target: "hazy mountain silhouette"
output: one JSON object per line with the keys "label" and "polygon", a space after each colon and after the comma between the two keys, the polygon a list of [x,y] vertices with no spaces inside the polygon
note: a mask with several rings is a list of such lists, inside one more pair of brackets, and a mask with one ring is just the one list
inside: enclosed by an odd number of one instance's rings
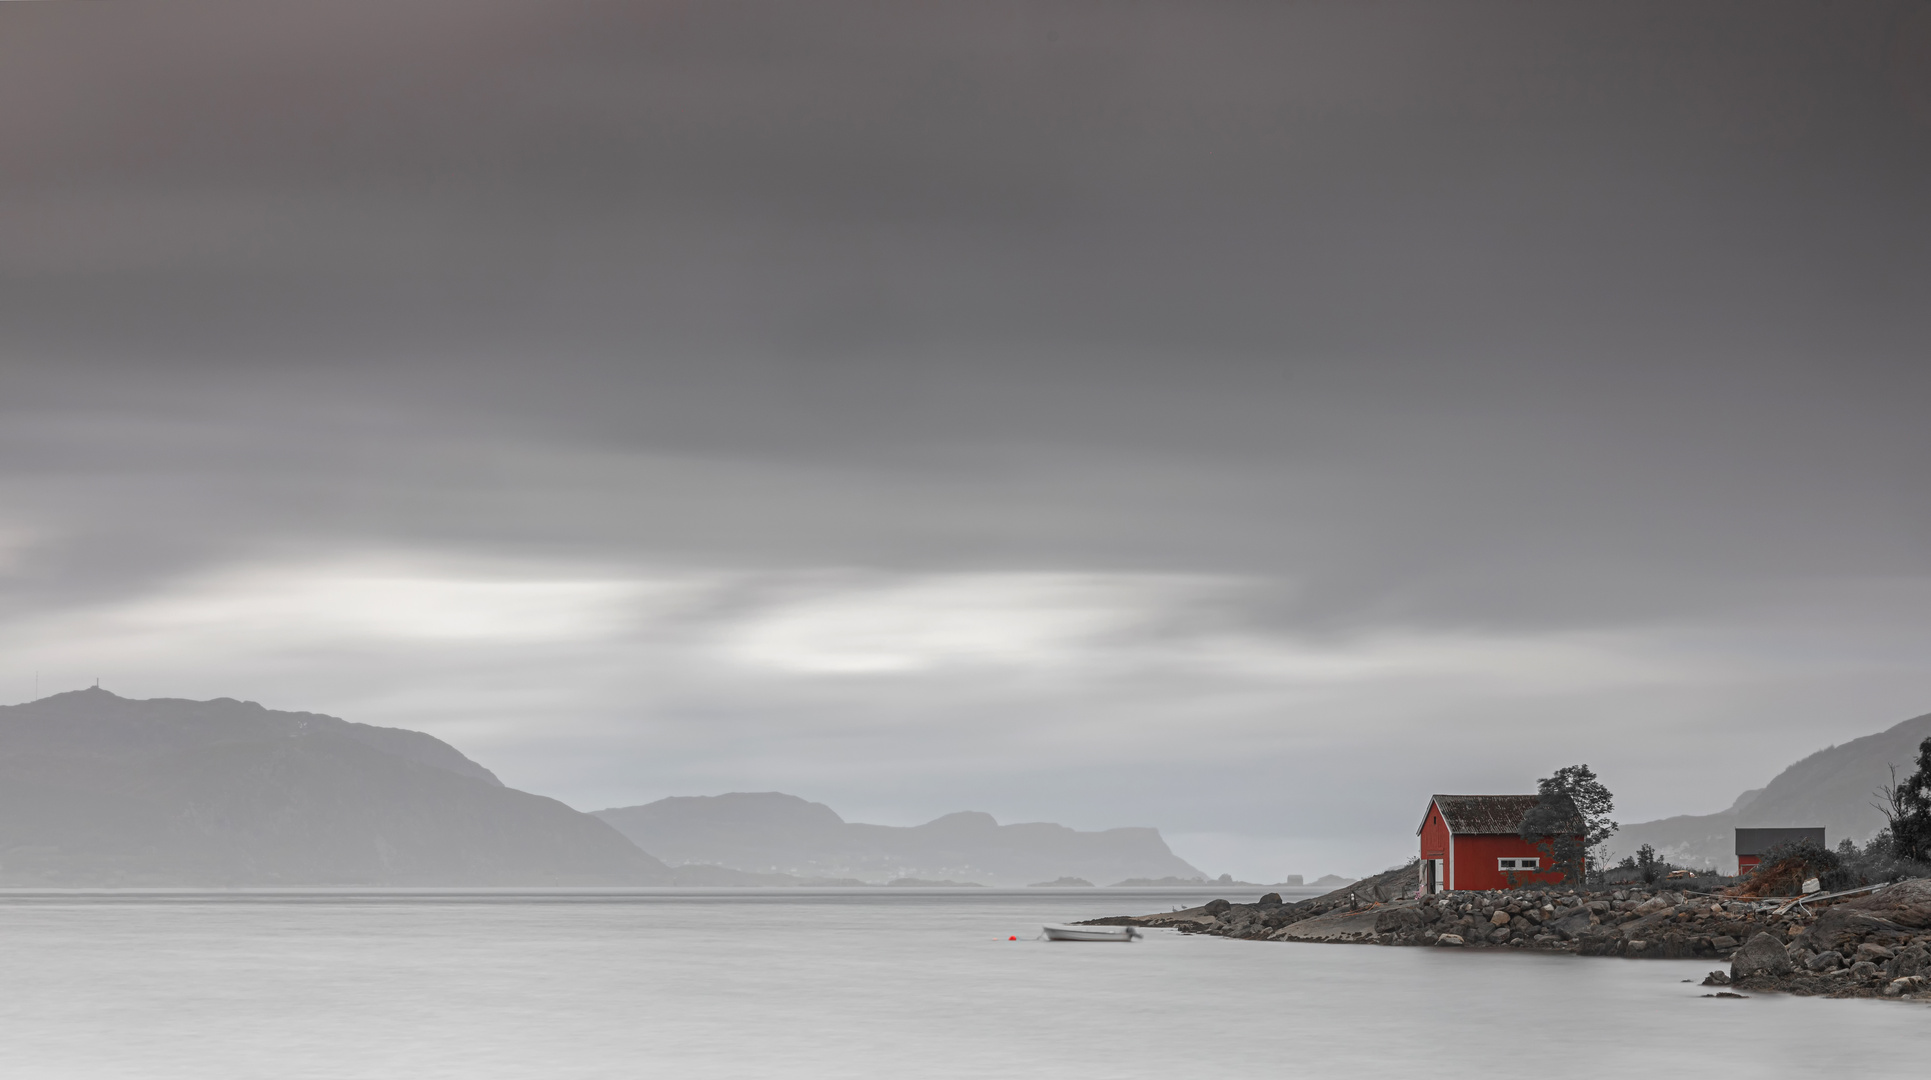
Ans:
{"label": "hazy mountain silhouette", "polygon": [[594,812],[641,847],[672,864],[707,864],[756,873],[781,873],[804,877],[855,878],[876,882],[902,878],[945,879],[993,884],[1023,884],[1065,876],[1108,882],[1131,877],[1202,877],[1201,872],[1173,854],[1154,828],[1124,828],[1088,833],[1049,823],[999,825],[991,815],[975,812],[954,813],[912,828],[846,822],[829,807],[779,792],[667,798],[649,804]]}
{"label": "hazy mountain silhouette", "polygon": [[487,770],[426,733],[356,724],[317,714],[274,711],[240,701],[128,700],[94,687],[0,709],[0,885],[479,885],[652,884],[670,881],[670,870],[603,823],[554,800],[505,787]]}
{"label": "hazy mountain silhouette", "polygon": [[1644,842],[1653,845],[1664,858],[1680,864],[1734,868],[1734,828],[1743,827],[1824,826],[1830,846],[1846,838],[1862,843],[1884,827],[1884,819],[1874,806],[1876,789],[1890,781],[1890,766],[1897,765],[1901,776],[1911,773],[1920,742],[1931,735],[1931,713],[1901,723],[1889,729],[1816,752],[1785,769],[1764,787],[1743,793],[1730,808],[1714,814],[1681,816],[1623,826],[1610,843],[1616,858],[1635,852]]}

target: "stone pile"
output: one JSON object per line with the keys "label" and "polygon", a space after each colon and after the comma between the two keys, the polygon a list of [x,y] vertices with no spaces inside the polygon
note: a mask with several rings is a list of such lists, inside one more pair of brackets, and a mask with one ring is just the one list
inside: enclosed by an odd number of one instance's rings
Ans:
{"label": "stone pile", "polygon": [[1771,933],[1781,941],[1802,930],[1812,915],[1800,909],[1777,914],[1778,903],[1666,892],[1653,894],[1618,891],[1605,900],[1608,910],[1595,930],[1581,937],[1577,951],[1585,955],[1603,955],[1639,958],[1726,958],[1758,933]]}
{"label": "stone pile", "polygon": [[1249,939],[1268,939],[1285,926],[1337,910],[1348,910],[1348,902],[1317,905],[1310,902],[1284,905],[1277,894],[1269,893],[1254,904],[1234,904],[1220,898],[1198,908],[1161,915],[1094,920],[1094,924],[1117,923],[1178,929],[1183,932]]}
{"label": "stone pile", "polygon": [[1376,915],[1375,930],[1380,943],[1403,945],[1429,944],[1456,947],[1568,948],[1608,911],[1604,903],[1573,891],[1521,891],[1517,892],[1449,892],[1421,899],[1413,904],[1386,905]]}
{"label": "stone pile", "polygon": [[[1166,926],[1192,932],[1248,939],[1288,939],[1302,935],[1288,928],[1312,919],[1333,919],[1351,912],[1372,912],[1372,921],[1361,932],[1332,938],[1383,944],[1529,948],[1597,955],[1668,958],[1724,957],[1754,933],[1776,924],[1758,904],[1687,897],[1680,893],[1602,892],[1551,889],[1508,892],[1459,891],[1368,906],[1351,897],[1327,899],[1323,903],[1239,905],[1220,900],[1196,909],[1133,919],[1137,925]],[[1787,916],[1785,922],[1800,923],[1804,915]]]}
{"label": "stone pile", "polygon": [[1899,882],[1871,895],[1830,905],[1794,935],[1758,934],[1733,956],[1730,973],[1712,972],[1706,983],[1806,995],[1868,997],[1931,998],[1931,879]]}
{"label": "stone pile", "polygon": [[1271,893],[1254,904],[1234,904],[1222,899],[1185,911],[1093,921],[1159,927],[1235,938],[1471,948],[1512,948],[1631,958],[1730,959],[1732,970],[1712,972],[1706,985],[1840,997],[1883,996],[1931,1000],[1931,879],[1898,883],[1865,897],[1798,904],[1676,892],[1549,890],[1450,893],[1372,903],[1353,890],[1291,905]]}

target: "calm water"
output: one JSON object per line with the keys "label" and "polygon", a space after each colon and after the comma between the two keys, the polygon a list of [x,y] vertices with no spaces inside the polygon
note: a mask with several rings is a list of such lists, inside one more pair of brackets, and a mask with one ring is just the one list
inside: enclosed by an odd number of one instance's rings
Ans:
{"label": "calm water", "polygon": [[1133,945],[1036,942],[1040,922],[1199,903],[1201,895],[1020,891],[755,891],[724,893],[183,897],[0,897],[0,1046],[9,1078],[799,1077],[1530,1077],[1741,1069],[1743,1076],[1851,1072],[1877,1077],[1920,1075],[1931,1049],[1931,1008],[1890,1003],[1782,999],[1708,1000],[1696,985],[1709,963],[1592,959],[1436,950],[1236,942],[1157,932]]}

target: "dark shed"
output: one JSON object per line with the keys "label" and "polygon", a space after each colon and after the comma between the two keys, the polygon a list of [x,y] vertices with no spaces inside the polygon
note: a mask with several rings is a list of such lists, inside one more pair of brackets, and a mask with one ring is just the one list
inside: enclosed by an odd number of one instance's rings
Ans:
{"label": "dark shed", "polygon": [[1781,844],[1809,842],[1821,848],[1825,846],[1825,829],[1821,827],[1797,827],[1793,828],[1736,828],[1735,833],[1735,852],[1739,861],[1739,874],[1747,874],[1758,865],[1763,855]]}

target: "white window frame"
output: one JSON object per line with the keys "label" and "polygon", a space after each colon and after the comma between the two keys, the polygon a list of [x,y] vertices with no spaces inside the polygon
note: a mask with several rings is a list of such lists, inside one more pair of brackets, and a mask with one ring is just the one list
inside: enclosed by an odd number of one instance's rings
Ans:
{"label": "white window frame", "polygon": [[1539,857],[1522,857],[1498,858],[1498,870],[1504,872],[1539,872],[1541,868]]}

